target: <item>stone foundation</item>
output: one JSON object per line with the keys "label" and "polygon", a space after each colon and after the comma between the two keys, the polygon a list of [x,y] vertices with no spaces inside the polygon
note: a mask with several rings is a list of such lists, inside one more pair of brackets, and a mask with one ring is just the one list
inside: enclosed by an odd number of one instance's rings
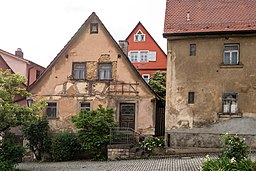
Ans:
{"label": "stone foundation", "polygon": [[132,146],[130,145],[126,145],[120,144],[122,145],[108,145],[108,159],[111,160],[115,160],[126,159],[134,157],[134,153],[132,152],[131,151]]}

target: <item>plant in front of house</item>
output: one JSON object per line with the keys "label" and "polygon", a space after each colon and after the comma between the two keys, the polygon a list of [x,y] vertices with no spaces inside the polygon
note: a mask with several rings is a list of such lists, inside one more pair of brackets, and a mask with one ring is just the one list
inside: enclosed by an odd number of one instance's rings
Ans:
{"label": "plant in front of house", "polygon": [[241,138],[235,135],[231,135],[227,133],[223,137],[223,143],[222,148],[223,146],[223,152],[220,156],[220,157],[216,159],[211,159],[208,155],[202,165],[202,170],[205,171],[212,171],[217,170],[230,171],[239,170],[248,171],[252,171],[256,170],[256,163],[251,161],[248,157],[249,151],[249,146],[245,143],[245,139],[241,139]]}
{"label": "plant in front of house", "polygon": [[29,148],[34,154],[37,160],[42,160],[44,155],[45,154],[50,152],[51,144],[50,136],[49,131],[49,127],[48,120],[45,118],[40,118],[36,119],[32,122],[29,123],[24,126],[23,127],[22,131],[23,131],[24,136],[28,141],[27,145]]}
{"label": "plant in front of house", "polygon": [[93,152],[95,152],[94,159],[97,160],[105,159],[107,157],[103,155],[102,150],[102,149],[107,147],[106,146],[110,140],[110,128],[116,126],[116,123],[114,122],[113,113],[114,113],[113,109],[106,109],[101,106],[99,106],[96,110],[86,111],[87,110],[82,110],[80,114],[72,117],[72,121],[78,129],[78,135],[81,145],[82,150]]}
{"label": "plant in front of house", "polygon": [[0,126],[0,135],[2,140],[0,142],[0,170],[14,170],[15,165],[21,158],[23,154],[23,148],[16,143],[13,136],[11,136],[10,129],[11,127],[15,127],[23,125],[29,122],[35,118],[35,111],[32,107],[17,105],[19,104],[14,103],[16,97],[28,97],[30,94],[26,90],[23,85],[26,84],[26,78],[18,74],[13,74],[9,69],[3,72],[0,68]]}
{"label": "plant in front of house", "polygon": [[140,143],[141,147],[145,149],[146,151],[151,152],[153,152],[151,151],[155,148],[163,148],[165,144],[164,139],[161,137],[149,137],[147,138],[143,141]]}
{"label": "plant in front of house", "polygon": [[61,132],[59,133],[53,134],[51,140],[51,152],[53,161],[69,161],[74,159],[76,153],[79,152],[80,148],[80,144],[78,138],[78,137],[75,133],[71,132]]}
{"label": "plant in front of house", "polygon": [[16,139],[14,134],[10,132],[6,132],[2,141],[0,141],[1,146],[0,149],[0,170],[3,171],[9,171],[14,170],[14,168],[15,164],[19,162],[21,159],[25,151],[23,147],[15,142],[15,138]]}

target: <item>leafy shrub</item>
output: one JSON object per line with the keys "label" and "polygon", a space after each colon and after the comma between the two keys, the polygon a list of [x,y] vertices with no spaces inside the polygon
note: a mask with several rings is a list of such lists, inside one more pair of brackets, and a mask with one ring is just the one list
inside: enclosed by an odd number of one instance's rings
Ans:
{"label": "leafy shrub", "polygon": [[79,138],[81,143],[82,150],[89,151],[93,151],[96,153],[94,157],[95,160],[100,160],[105,158],[101,150],[105,147],[110,140],[110,128],[116,126],[113,116],[113,109],[106,109],[101,107],[103,106],[99,106],[99,108],[95,110],[87,111],[83,110],[80,114],[72,117],[72,121],[79,130],[78,131]]}
{"label": "leafy shrub", "polygon": [[52,138],[52,144],[51,149],[52,159],[55,161],[66,161],[73,160],[76,153],[77,152],[79,151],[80,147],[80,146],[77,135],[73,133],[65,132],[61,133],[58,133],[53,135]]}
{"label": "leafy shrub", "polygon": [[246,144],[244,139],[239,138],[238,136],[234,136],[229,134],[225,134],[223,137],[224,142],[222,145],[224,151],[223,152],[218,159],[213,159],[209,158],[209,156],[206,157],[206,161],[202,163],[202,170],[205,171],[221,170],[230,171],[236,170],[251,171],[256,170],[256,163],[251,161],[252,160],[248,159],[249,149],[248,145]]}
{"label": "leafy shrub", "polygon": [[141,147],[145,148],[146,150],[151,151],[154,149],[152,148],[160,147],[164,147],[164,139],[161,137],[151,137],[147,138],[143,141],[140,143]]}
{"label": "leafy shrub", "polygon": [[223,136],[224,142],[222,146],[224,151],[222,154],[222,157],[225,157],[229,159],[233,158],[237,161],[239,161],[243,159],[248,157],[249,151],[249,146],[245,143],[245,139],[242,139],[235,135],[236,136],[228,135],[230,134],[226,134]]}
{"label": "leafy shrub", "polygon": [[34,153],[37,160],[41,160],[44,153],[46,153],[50,151],[50,144],[49,129],[49,125],[47,119],[43,118],[40,118],[30,123],[23,127],[22,132],[23,130],[24,137],[28,140],[28,144],[27,144],[30,150]]}
{"label": "leafy shrub", "polygon": [[15,164],[19,162],[21,159],[25,151],[23,147],[15,142],[15,136],[14,134],[9,132],[5,132],[5,134],[0,146],[0,169],[1,171],[5,171],[14,170],[14,168]]}

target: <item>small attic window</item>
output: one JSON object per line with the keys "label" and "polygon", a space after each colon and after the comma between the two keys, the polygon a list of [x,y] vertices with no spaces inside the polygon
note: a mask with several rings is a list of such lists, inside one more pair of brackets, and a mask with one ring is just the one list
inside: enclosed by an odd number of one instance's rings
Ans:
{"label": "small attic window", "polygon": [[98,32],[98,23],[91,23],[90,26],[90,33],[93,34],[97,34]]}
{"label": "small attic window", "polygon": [[141,30],[137,30],[139,31],[134,35],[134,40],[135,42],[140,41],[145,41],[145,35]]}

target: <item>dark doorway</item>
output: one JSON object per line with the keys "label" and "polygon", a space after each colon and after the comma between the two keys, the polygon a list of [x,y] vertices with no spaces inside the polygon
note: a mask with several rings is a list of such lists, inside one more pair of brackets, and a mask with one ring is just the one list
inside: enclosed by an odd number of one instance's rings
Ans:
{"label": "dark doorway", "polygon": [[119,123],[120,121],[120,127],[128,127],[134,129],[135,129],[135,104],[133,103],[121,103],[120,106],[120,118]]}
{"label": "dark doorway", "polygon": [[155,136],[164,136],[165,130],[165,101],[163,100],[156,100],[156,111],[155,126]]}

